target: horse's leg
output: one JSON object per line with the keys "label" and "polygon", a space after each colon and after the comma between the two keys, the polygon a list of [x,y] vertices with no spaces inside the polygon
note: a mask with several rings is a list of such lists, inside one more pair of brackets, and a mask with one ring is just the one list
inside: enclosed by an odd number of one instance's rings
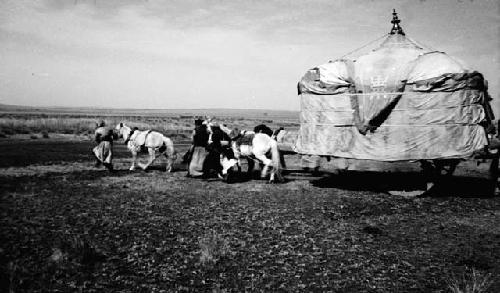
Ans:
{"label": "horse's leg", "polygon": [[153,163],[156,158],[155,153],[155,149],[153,148],[148,148],[149,157],[148,161],[145,165],[143,164],[139,164],[139,165],[143,170],[147,170],[148,167]]}
{"label": "horse's leg", "polygon": [[135,167],[137,159],[137,152],[133,151],[131,151],[132,155],[132,162],[131,166],[129,170],[132,171],[134,171],[136,167]]}
{"label": "horse's leg", "polygon": [[281,154],[279,151],[278,146],[276,141],[271,141],[271,151],[272,163],[271,161],[272,167],[272,172],[270,180],[271,184],[275,182],[275,176],[276,178],[277,182],[283,182],[284,180],[281,174],[281,165],[280,167]]}
{"label": "horse's leg", "polygon": [[241,167],[242,165],[242,161],[240,157],[239,157],[235,160],[237,160],[237,163],[238,173],[241,173],[242,169]]}
{"label": "horse's leg", "polygon": [[279,155],[281,167],[286,169],[287,168],[286,163],[283,152],[280,152],[280,155]]}
{"label": "horse's leg", "polygon": [[247,163],[247,173],[250,178],[254,177],[253,176],[254,169],[255,165],[255,163],[252,157],[248,157],[248,156],[246,157]]}
{"label": "horse's leg", "polygon": [[262,178],[266,177],[267,173],[268,170],[272,163],[273,162],[264,155],[266,154],[261,153],[259,154],[255,154],[255,157],[259,160],[264,164],[264,167],[262,168],[261,177]]}
{"label": "horse's leg", "polygon": [[170,156],[166,153],[168,152],[164,152],[163,154],[165,157],[167,161],[166,168],[166,172],[172,172],[173,160],[172,156]]}
{"label": "horse's leg", "polygon": [[231,148],[233,152],[235,158],[237,162],[238,173],[241,173],[241,167],[242,163],[241,158],[241,153],[235,141],[233,141],[231,145]]}
{"label": "horse's leg", "polygon": [[234,152],[235,156],[235,159],[237,163],[236,163],[239,175],[240,173],[241,175],[242,169],[242,159],[241,154],[235,153]]}

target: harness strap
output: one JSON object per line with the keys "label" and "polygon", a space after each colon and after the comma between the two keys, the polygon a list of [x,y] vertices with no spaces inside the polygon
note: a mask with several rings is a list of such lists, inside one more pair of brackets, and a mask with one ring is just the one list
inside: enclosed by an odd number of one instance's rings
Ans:
{"label": "harness strap", "polygon": [[127,139],[124,141],[124,144],[127,145],[127,144],[130,140],[131,136],[132,136],[136,129],[131,129]]}
{"label": "harness strap", "polygon": [[[127,140],[126,139],[125,144],[127,144],[133,134],[136,130],[139,130],[137,129],[132,129],[130,133]],[[152,132],[154,131],[152,130],[148,130],[148,131],[145,136],[144,139],[144,143],[141,145],[136,145],[139,146],[144,146],[148,135]]]}
{"label": "harness strap", "polygon": [[[132,129],[131,129],[128,137],[124,142],[124,144],[126,144],[130,141],[131,137],[136,130],[139,130],[136,128]],[[154,130],[150,130],[146,133],[145,137],[145,141],[146,139],[148,134],[149,134]],[[145,143],[142,145],[141,145],[142,147]]]}
{"label": "harness strap", "polygon": [[142,146],[146,146],[145,145],[147,137],[152,131],[153,130],[148,130],[148,131],[145,136],[144,139],[144,144],[140,145]]}

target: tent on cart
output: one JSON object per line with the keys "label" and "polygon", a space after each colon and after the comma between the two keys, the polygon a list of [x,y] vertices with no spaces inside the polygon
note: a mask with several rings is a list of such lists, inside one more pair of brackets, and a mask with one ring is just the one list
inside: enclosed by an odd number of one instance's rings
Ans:
{"label": "tent on cart", "polygon": [[301,154],[384,161],[423,160],[467,158],[488,145],[487,133],[492,127],[493,114],[489,102],[490,98],[487,92],[487,83],[480,73],[468,69],[446,53],[424,49],[404,34],[394,11],[391,31],[379,47],[355,60],[349,59],[335,60],[308,70],[297,86],[301,100],[300,127],[294,151]]}

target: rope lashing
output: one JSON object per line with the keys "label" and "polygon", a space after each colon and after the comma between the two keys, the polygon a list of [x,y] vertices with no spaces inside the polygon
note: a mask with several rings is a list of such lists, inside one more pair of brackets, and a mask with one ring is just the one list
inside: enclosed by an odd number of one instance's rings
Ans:
{"label": "rope lashing", "polygon": [[388,36],[388,34],[384,34],[376,39],[358,48],[351,51],[339,58],[340,59],[342,59],[347,56],[351,55],[351,54],[360,50],[382,39]]}
{"label": "rope lashing", "polygon": [[421,47],[425,49],[428,49],[430,51],[439,51],[430,46],[422,43],[423,42],[419,42],[407,36],[405,37],[410,40],[412,42]]}

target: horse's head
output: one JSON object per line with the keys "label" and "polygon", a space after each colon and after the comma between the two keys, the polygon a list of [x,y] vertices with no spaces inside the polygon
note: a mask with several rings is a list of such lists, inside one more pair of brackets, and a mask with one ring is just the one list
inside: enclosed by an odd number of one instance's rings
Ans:
{"label": "horse's head", "polygon": [[241,133],[239,129],[237,128],[235,128],[230,131],[229,135],[232,140],[234,140],[240,136],[241,136]]}
{"label": "horse's head", "polygon": [[232,131],[231,129],[227,127],[228,126],[222,123],[220,123],[219,126],[222,131],[229,136],[231,136]]}
{"label": "horse's head", "polygon": [[105,135],[106,137],[114,141],[115,139],[116,141],[119,137],[118,138],[118,133],[115,129],[109,128],[108,128]]}
{"label": "horse's head", "polygon": [[121,122],[115,127],[115,129],[118,133],[118,137],[121,138],[123,138],[124,141],[128,141],[129,140],[132,133],[132,129]]}
{"label": "horse's head", "polygon": [[286,132],[283,127],[280,127],[280,128],[274,131],[272,136],[270,137],[272,138],[278,142],[282,142],[284,137],[286,133]]}

